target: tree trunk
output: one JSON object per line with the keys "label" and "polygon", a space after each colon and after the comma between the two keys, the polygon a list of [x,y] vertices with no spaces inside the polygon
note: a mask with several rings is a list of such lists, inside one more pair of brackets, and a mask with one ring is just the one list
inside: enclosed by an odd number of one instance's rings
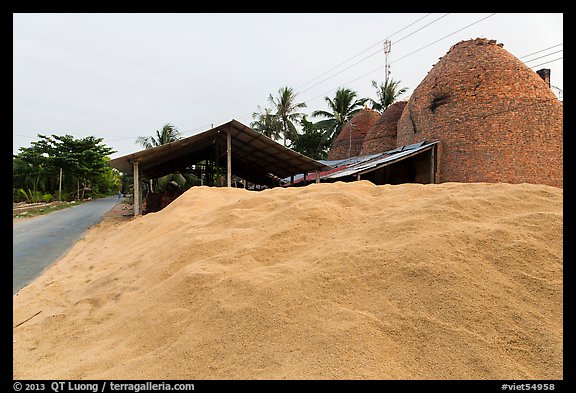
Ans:
{"label": "tree trunk", "polygon": [[85,181],[83,180],[82,184],[83,188],[82,186],[81,200],[84,200],[86,185]]}
{"label": "tree trunk", "polygon": [[286,121],[283,121],[284,130],[283,134],[284,143],[284,147],[287,147],[287,143],[288,129]]}

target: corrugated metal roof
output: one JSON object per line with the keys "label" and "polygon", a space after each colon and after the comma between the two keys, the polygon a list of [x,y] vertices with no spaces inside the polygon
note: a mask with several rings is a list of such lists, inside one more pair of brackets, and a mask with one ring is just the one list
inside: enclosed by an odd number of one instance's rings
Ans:
{"label": "corrugated metal roof", "polygon": [[[329,166],[289,149],[235,120],[231,121],[201,133],[170,143],[123,156],[109,161],[110,166],[126,173],[133,173],[133,161],[138,161],[141,172],[148,176],[156,178],[176,171],[204,160],[213,160],[217,145],[225,151],[226,145],[227,131],[231,132],[232,170],[233,174],[250,181],[261,184],[266,179],[269,183],[270,178],[284,178],[301,173],[305,173],[330,168]],[[221,165],[225,166],[227,155],[223,154]]]}
{"label": "corrugated metal roof", "polygon": [[[437,141],[428,143],[422,141],[413,144],[399,147],[389,151],[363,156],[357,156],[339,160],[322,160],[318,161],[334,167],[320,172],[320,179],[336,179],[364,172],[369,172],[372,170],[392,164],[396,162],[422,152],[430,148],[434,145],[438,143]],[[314,181],[316,177],[315,173],[307,173],[307,181]],[[303,180],[303,175],[299,174],[294,177],[294,184]],[[285,177],[284,181],[288,186],[290,179]]]}
{"label": "corrugated metal roof", "polygon": [[362,162],[387,154],[387,152],[378,153],[364,156],[358,156],[350,157],[345,159],[337,160],[320,160],[318,161],[335,168],[338,167],[347,166],[358,163],[358,162]]}
{"label": "corrugated metal roof", "polygon": [[383,167],[391,164],[400,160],[419,153],[425,151],[438,142],[424,143],[426,142],[421,142],[401,147],[392,150],[379,155],[382,157],[377,157],[370,160],[364,160],[360,161],[355,164],[348,166],[340,171],[326,175],[321,178],[330,179],[334,179],[357,174],[364,172],[368,172],[372,169]]}

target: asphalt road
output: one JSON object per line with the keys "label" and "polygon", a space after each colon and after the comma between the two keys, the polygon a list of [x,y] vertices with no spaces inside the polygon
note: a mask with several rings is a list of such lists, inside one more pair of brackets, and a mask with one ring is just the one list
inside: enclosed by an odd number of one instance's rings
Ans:
{"label": "asphalt road", "polygon": [[57,211],[41,216],[13,223],[13,295],[36,278],[50,265],[60,257],[78,240],[82,237],[85,231],[102,220],[104,216],[113,206],[122,200],[115,197],[108,197],[94,200],[72,207]]}

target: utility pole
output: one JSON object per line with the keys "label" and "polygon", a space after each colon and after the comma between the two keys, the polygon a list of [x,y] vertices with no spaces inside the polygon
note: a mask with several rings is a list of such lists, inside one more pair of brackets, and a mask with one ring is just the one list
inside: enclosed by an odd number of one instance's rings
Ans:
{"label": "utility pole", "polygon": [[60,168],[59,179],[59,201],[61,201],[61,191],[62,185],[61,187],[62,183],[62,168]]}
{"label": "utility pole", "polygon": [[348,122],[350,123],[349,141],[349,145],[348,156],[349,159],[351,156],[351,147],[352,133],[355,127],[355,124],[354,126],[353,121]]}
{"label": "utility pole", "polygon": [[385,65],[385,85],[387,85],[388,80],[390,72],[389,69],[390,65],[389,64],[389,54],[391,50],[391,41],[387,39],[384,41],[384,45]]}

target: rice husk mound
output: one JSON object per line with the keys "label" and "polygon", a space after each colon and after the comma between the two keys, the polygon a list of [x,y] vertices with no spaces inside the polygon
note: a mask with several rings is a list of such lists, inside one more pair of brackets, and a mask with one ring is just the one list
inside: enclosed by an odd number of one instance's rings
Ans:
{"label": "rice husk mound", "polygon": [[544,185],[471,183],[377,185],[364,181],[350,183],[314,184],[299,188],[276,188],[259,192],[230,188],[193,187],[161,211],[127,220],[104,219],[47,271],[13,296],[13,379],[563,379],[563,280],[563,189]]}

